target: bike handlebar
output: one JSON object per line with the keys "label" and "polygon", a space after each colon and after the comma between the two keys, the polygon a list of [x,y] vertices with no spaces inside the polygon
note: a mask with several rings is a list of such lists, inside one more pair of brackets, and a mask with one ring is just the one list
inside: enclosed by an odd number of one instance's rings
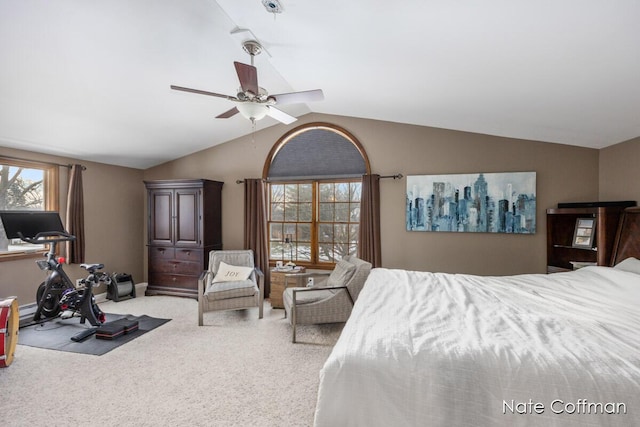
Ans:
{"label": "bike handlebar", "polygon": [[33,237],[26,237],[20,232],[17,233],[21,240],[34,244],[43,244],[56,242],[69,241],[73,241],[77,238],[75,236],[65,232],[57,231],[52,231],[50,232],[42,232],[38,233]]}

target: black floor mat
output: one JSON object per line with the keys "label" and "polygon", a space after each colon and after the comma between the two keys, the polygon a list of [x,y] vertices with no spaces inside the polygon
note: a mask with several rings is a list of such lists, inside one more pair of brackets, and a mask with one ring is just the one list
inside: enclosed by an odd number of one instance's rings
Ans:
{"label": "black floor mat", "polygon": [[22,345],[62,351],[98,355],[104,354],[154,329],[171,320],[151,317],[145,315],[139,316],[112,314],[106,313],[106,321],[108,322],[122,318],[139,321],[139,326],[138,330],[111,340],[96,339],[95,334],[80,342],[71,341],[72,337],[91,327],[90,323],[81,324],[78,317],[66,319],[56,318],[43,323],[23,327],[19,330],[18,345]]}

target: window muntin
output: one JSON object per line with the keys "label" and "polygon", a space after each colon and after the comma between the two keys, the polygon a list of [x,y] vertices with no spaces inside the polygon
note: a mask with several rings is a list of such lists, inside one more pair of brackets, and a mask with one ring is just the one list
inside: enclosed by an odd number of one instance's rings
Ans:
{"label": "window muntin", "polygon": [[[35,210],[39,211],[50,210],[58,210],[58,166],[49,164],[36,162],[23,161],[0,157],[0,210]],[[34,245],[18,239],[8,239],[0,222],[0,257],[36,251],[45,249],[43,245]]]}
{"label": "window muntin", "polygon": [[269,184],[269,227],[270,259],[309,265],[333,264],[346,255],[357,255],[360,212],[361,182],[353,180],[341,181],[315,181],[290,183],[282,182]]}

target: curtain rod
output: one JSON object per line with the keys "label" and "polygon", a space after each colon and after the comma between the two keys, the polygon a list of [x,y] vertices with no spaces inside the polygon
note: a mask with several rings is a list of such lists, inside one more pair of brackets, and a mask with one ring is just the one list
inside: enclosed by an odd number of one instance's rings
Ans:
{"label": "curtain rod", "polygon": [[[7,158],[7,159],[23,161],[33,163],[39,163],[57,166],[61,167],[65,167],[69,169],[73,168],[73,164],[62,164],[51,162],[28,159],[17,157],[2,155],[0,155],[1,158]],[[87,169],[85,165],[80,165],[82,167],[82,171]]]}
{"label": "curtain rod", "polygon": [[[66,168],[71,169],[73,166],[73,164],[61,165],[63,164],[57,164],[58,166],[63,167],[68,167]],[[82,165],[79,165],[83,171],[87,170],[86,166]]]}
{"label": "curtain rod", "polygon": [[[236,184],[244,184],[244,179],[236,179]],[[267,180],[265,179],[263,179],[262,182],[267,182]]]}
{"label": "curtain rod", "polygon": [[[403,174],[399,173],[397,174],[385,176],[380,176],[380,179],[393,178],[394,180],[397,179],[401,179],[403,178]],[[245,182],[244,180],[238,179],[236,180],[236,184],[241,184]],[[262,181],[268,182],[268,180],[264,180]]]}

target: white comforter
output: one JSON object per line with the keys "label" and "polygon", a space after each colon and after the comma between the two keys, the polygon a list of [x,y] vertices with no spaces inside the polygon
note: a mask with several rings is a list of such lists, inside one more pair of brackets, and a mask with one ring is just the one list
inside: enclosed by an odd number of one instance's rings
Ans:
{"label": "white comforter", "polygon": [[315,426],[511,426],[515,425],[560,426],[640,425],[640,275],[605,267],[586,267],[574,272],[548,275],[525,275],[502,277],[487,277],[381,269],[373,269],[336,345],[321,371]]}

